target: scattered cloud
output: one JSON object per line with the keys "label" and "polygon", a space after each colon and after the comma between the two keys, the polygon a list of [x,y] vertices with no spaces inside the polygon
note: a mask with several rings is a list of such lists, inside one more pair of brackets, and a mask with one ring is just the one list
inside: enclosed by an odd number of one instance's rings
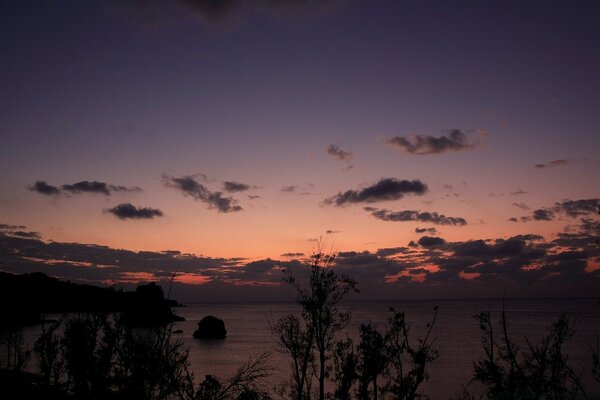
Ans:
{"label": "scattered cloud", "polygon": [[523,210],[528,210],[531,208],[528,205],[522,202],[514,202],[516,203],[512,203],[512,206],[516,207]]}
{"label": "scattered cloud", "polygon": [[224,182],[223,183],[223,190],[226,192],[230,193],[246,191],[252,189],[253,187],[247,184],[242,183],[233,181],[226,181]]}
{"label": "scattered cloud", "polygon": [[138,186],[130,187],[108,184],[104,182],[83,180],[72,184],[63,184],[60,188],[49,184],[44,181],[36,181],[36,183],[28,187],[28,189],[44,195],[52,195],[57,196],[63,194],[71,195],[69,194],[94,193],[103,194],[108,196],[115,192],[135,192],[143,190]]}
{"label": "scattered cloud", "polygon": [[[513,296],[518,287],[524,293],[547,294],[560,293],[593,294],[600,282],[599,270],[589,269],[600,257],[597,239],[600,232],[600,220],[583,217],[580,222],[550,241],[539,235],[527,234],[506,238],[484,239],[450,242],[435,236],[424,236],[410,247],[397,247],[381,248],[376,251],[344,251],[337,254],[333,267],[337,272],[353,277],[360,282],[361,293],[369,298],[396,293],[400,284],[406,297],[417,293],[466,295],[481,294],[502,294],[497,288],[510,287]],[[305,253],[293,252],[281,254],[282,260],[268,259],[248,260],[241,258],[211,258],[173,251],[131,251],[90,244],[44,241],[21,225],[0,224],[0,270],[21,273],[41,271],[64,279],[79,281],[114,283],[132,282],[132,276],[142,276],[146,279],[167,281],[174,270],[203,285],[202,293],[196,296],[212,296],[217,289],[229,296],[244,295],[249,287],[261,287],[261,294],[281,286],[282,270],[290,270],[300,279],[307,271],[300,259]]]}
{"label": "scattered cloud", "polygon": [[385,209],[378,209],[366,206],[365,211],[370,212],[373,217],[385,221],[401,222],[412,221],[426,222],[440,225],[463,226],[467,224],[467,221],[461,217],[450,217],[434,212],[423,212],[412,210],[392,211]]}
{"label": "scattered cloud", "polygon": [[431,248],[436,247],[442,246],[446,244],[446,242],[444,239],[439,237],[423,236],[418,240],[418,244],[423,247]]}
{"label": "scattered cloud", "polygon": [[295,258],[304,257],[305,255],[305,253],[299,252],[290,252],[286,253],[284,253],[280,256],[282,257],[289,258]]}
{"label": "scattered cloud", "polygon": [[509,193],[509,195],[515,196],[527,194],[528,192],[524,190],[520,189],[517,189]]}
{"label": "scattered cloud", "polygon": [[118,218],[123,220],[130,219],[151,219],[163,216],[162,211],[158,209],[143,207],[137,207],[129,203],[122,203],[105,211],[112,214]]}
{"label": "scattered cloud", "polygon": [[385,178],[372,185],[358,190],[349,190],[339,193],[324,200],[324,204],[329,205],[342,206],[355,203],[372,203],[382,201],[388,201],[401,199],[407,194],[423,195],[428,190],[427,186],[419,180],[400,180],[393,178]]}
{"label": "scattered cloud", "polygon": [[162,175],[164,185],[166,186],[178,190],[185,196],[189,196],[196,200],[207,204],[210,209],[216,209],[220,212],[225,213],[242,211],[242,207],[236,204],[237,202],[233,197],[224,197],[222,192],[215,191],[211,191],[202,184],[197,181],[194,176],[189,175],[180,177],[173,177],[167,174]]}
{"label": "scattered cloud", "polygon": [[435,227],[425,228],[420,228],[418,227],[414,229],[416,233],[428,233],[435,234],[437,233],[437,229]]}
{"label": "scattered cloud", "polygon": [[[400,149],[409,154],[416,155],[422,155],[441,154],[455,152],[472,150],[480,145],[481,140],[472,138],[459,129],[452,129],[447,131],[445,135],[437,137],[426,135],[398,136],[391,138],[387,142],[391,147]],[[480,139],[483,135],[483,131],[480,131]]]}
{"label": "scattered cloud", "polygon": [[40,194],[51,196],[56,196],[60,194],[60,189],[55,186],[47,184],[45,181],[37,181],[32,185],[28,186],[28,190],[34,191]]}
{"label": "scattered cloud", "polygon": [[520,218],[524,222],[533,220],[538,221],[550,221],[555,219],[557,214],[573,218],[583,217],[600,213],[600,198],[595,198],[593,199],[567,200],[555,203],[554,206],[542,208],[534,210],[531,216],[526,216]]}
{"label": "scattered cloud", "polygon": [[350,163],[352,160],[354,155],[352,151],[345,151],[341,149],[337,146],[333,144],[330,144],[326,149],[326,153],[338,160],[340,161],[344,161]]}
{"label": "scattered cloud", "polygon": [[298,187],[297,185],[289,185],[281,188],[280,191],[284,193],[294,193],[297,191]]}
{"label": "scattered cloud", "polygon": [[557,159],[544,164],[535,164],[534,167],[539,169],[543,169],[553,167],[565,166],[572,162],[572,160],[562,159]]}

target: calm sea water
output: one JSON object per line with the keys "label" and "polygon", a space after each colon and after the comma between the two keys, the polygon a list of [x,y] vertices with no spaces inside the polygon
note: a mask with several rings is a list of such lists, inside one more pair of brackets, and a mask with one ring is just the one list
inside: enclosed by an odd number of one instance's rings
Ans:
{"label": "calm sea water", "polygon": [[[277,351],[274,339],[269,329],[269,320],[274,320],[285,314],[298,312],[298,306],[293,303],[253,303],[232,304],[194,304],[177,310],[178,314],[185,317],[186,321],[177,324],[176,328],[185,331],[179,337],[190,348],[190,362],[195,375],[199,379],[209,374],[227,377],[251,357],[266,351],[271,352],[270,364],[277,369],[268,384],[275,385],[286,380],[288,372],[288,359]],[[360,324],[369,321],[384,329],[390,314],[388,310],[390,306],[404,311],[415,341],[421,337],[433,315],[433,307],[437,305],[439,310],[433,333],[436,338],[435,346],[439,351],[439,358],[431,365],[429,381],[424,384],[423,391],[433,399],[447,399],[458,394],[462,385],[466,385],[472,377],[474,360],[483,356],[479,326],[473,316],[482,311],[490,311],[498,321],[502,310],[502,300],[444,300],[440,301],[387,301],[346,303],[346,309],[352,313],[352,321],[343,335],[356,336]],[[588,375],[591,364],[591,346],[595,345],[600,329],[600,306],[597,300],[589,299],[547,300],[513,300],[505,300],[505,308],[509,323],[509,332],[515,340],[521,340],[525,335],[536,342],[543,337],[552,323],[564,312],[578,324],[577,332],[566,348],[572,365],[581,370],[589,392],[600,395],[600,386]],[[193,339],[192,334],[199,320],[208,315],[214,315],[225,320],[228,336],[224,341],[204,341]]]}
{"label": "calm sea water", "polygon": [[[299,312],[298,305],[291,303],[263,303],[193,304],[175,310],[187,320],[177,323],[174,328],[183,330],[182,334],[175,335],[189,350],[191,367],[198,383],[208,374],[225,378],[231,375],[250,358],[267,351],[271,354],[269,364],[276,370],[266,384],[267,389],[286,381],[289,373],[287,357],[279,352],[269,328],[269,321],[286,314]],[[439,352],[439,358],[429,367],[430,379],[423,386],[423,391],[433,399],[447,399],[457,396],[462,386],[469,382],[473,373],[473,362],[483,356],[479,326],[473,316],[482,311],[490,311],[497,322],[503,309],[502,300],[441,300],[437,301],[397,301],[347,302],[344,308],[352,313],[352,320],[345,332],[341,333],[340,338],[347,336],[356,337],[361,323],[370,321],[383,330],[386,326],[390,307],[405,311],[413,340],[421,337],[433,315],[433,307],[438,306],[439,310],[433,333],[436,338],[435,346]],[[592,365],[591,348],[596,345],[600,331],[600,306],[595,299],[523,300],[510,299],[504,302],[509,324],[509,332],[515,340],[521,341],[525,335],[536,344],[562,312],[566,312],[570,319],[576,321],[578,326],[576,334],[569,342],[566,348],[571,364],[581,371],[587,390],[600,398],[600,386],[588,375]],[[192,335],[199,321],[206,315],[213,315],[225,320],[228,337],[221,341],[205,341],[194,339]],[[32,343],[39,332],[40,327],[29,327],[24,331],[27,342]]]}

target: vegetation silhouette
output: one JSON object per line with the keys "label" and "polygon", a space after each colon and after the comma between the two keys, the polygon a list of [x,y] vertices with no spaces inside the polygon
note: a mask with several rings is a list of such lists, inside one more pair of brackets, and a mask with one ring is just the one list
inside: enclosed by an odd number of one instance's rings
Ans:
{"label": "vegetation silhouette", "polygon": [[[288,272],[284,280],[295,289],[299,313],[284,316],[269,324],[280,349],[290,360],[290,376],[288,384],[273,390],[268,389],[267,379],[272,373],[268,353],[261,354],[240,367],[229,379],[209,375],[197,385],[191,370],[188,351],[181,340],[173,337],[173,323],[143,326],[132,324],[127,310],[118,312],[77,312],[63,315],[55,321],[44,321],[40,336],[29,350],[25,345],[20,326],[14,323],[0,328],[0,383],[3,398],[134,400],[271,400],[273,396],[293,400],[333,399],[348,400],[410,399],[426,398],[420,387],[428,378],[428,368],[438,357],[433,333],[438,311],[434,307],[433,316],[421,337],[414,338],[403,312],[392,309],[386,325],[382,328],[371,322],[361,324],[356,336],[340,338],[341,331],[349,324],[350,314],[340,311],[339,305],[349,292],[358,290],[354,279],[338,275],[331,267],[335,256],[317,253],[311,257],[307,267],[308,276],[306,281],[292,277]],[[576,326],[563,313],[537,345],[526,337],[519,343],[510,336],[508,318],[504,309],[498,322],[487,311],[475,317],[483,334],[481,342],[484,357],[475,361],[473,378],[464,389],[460,399],[588,399],[581,378],[570,364],[564,346],[573,336]],[[600,383],[599,337],[590,349],[590,375]],[[157,285],[145,285],[135,294],[161,305],[162,292]]]}

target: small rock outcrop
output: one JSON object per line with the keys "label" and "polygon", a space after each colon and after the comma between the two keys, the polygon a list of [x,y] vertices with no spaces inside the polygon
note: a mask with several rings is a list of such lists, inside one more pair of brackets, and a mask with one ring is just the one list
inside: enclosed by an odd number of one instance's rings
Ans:
{"label": "small rock outcrop", "polygon": [[226,337],[227,333],[224,322],[223,320],[214,316],[205,316],[198,324],[198,328],[193,334],[193,338],[204,339],[223,339]]}

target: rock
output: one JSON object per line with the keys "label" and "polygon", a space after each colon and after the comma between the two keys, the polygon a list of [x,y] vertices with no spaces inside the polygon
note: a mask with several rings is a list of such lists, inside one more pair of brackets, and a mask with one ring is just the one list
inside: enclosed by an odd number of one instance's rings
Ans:
{"label": "rock", "polygon": [[227,333],[224,322],[223,320],[213,316],[205,316],[198,324],[198,329],[194,333],[192,337],[202,339],[223,339],[226,337]]}

